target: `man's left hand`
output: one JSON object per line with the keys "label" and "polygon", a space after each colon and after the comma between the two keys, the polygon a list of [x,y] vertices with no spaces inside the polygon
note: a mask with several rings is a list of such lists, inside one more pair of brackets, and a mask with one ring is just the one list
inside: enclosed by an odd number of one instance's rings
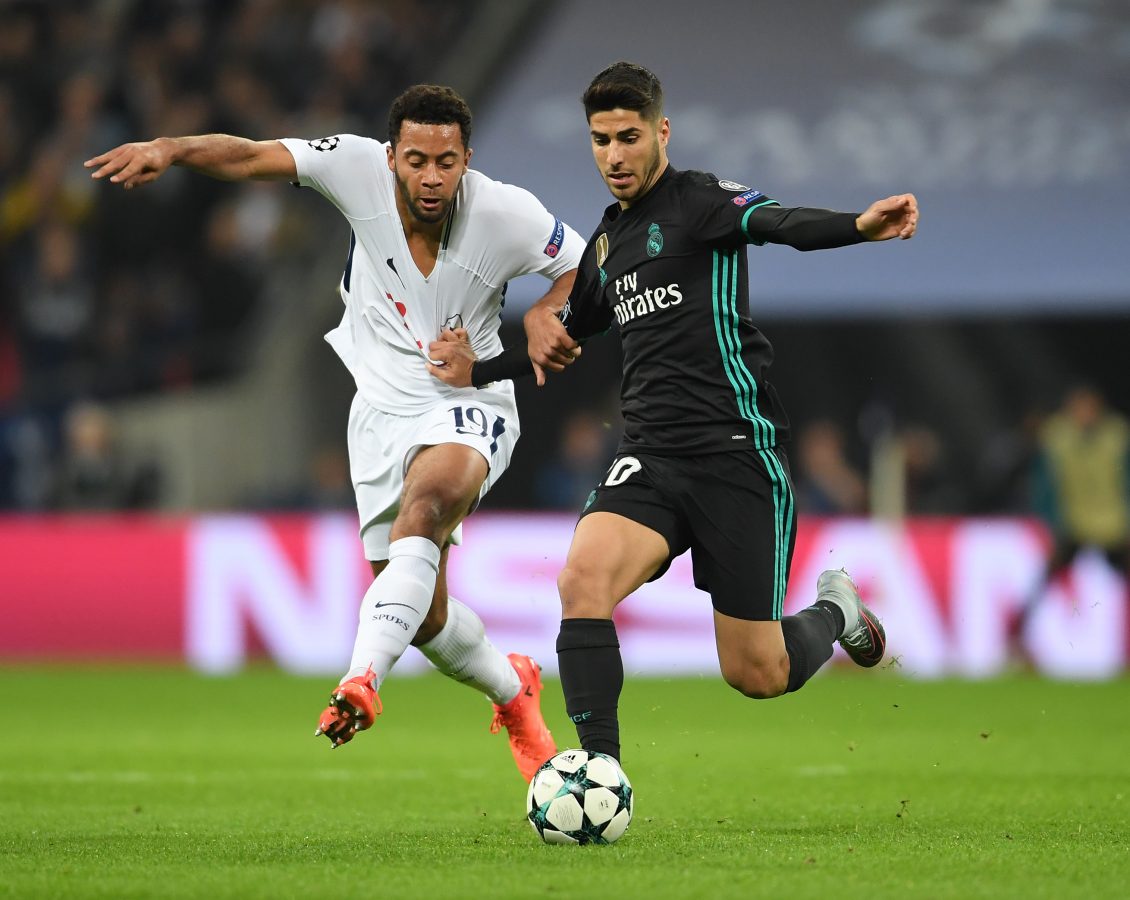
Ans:
{"label": "man's left hand", "polygon": [[868,241],[881,241],[897,238],[905,240],[913,237],[916,231],[919,216],[917,200],[913,194],[903,194],[889,197],[875,202],[862,214],[856,218],[856,228]]}
{"label": "man's left hand", "polygon": [[470,345],[466,328],[443,329],[438,340],[431,342],[428,346],[429,361],[425,365],[431,375],[441,381],[454,387],[472,387],[471,370],[477,358]]}

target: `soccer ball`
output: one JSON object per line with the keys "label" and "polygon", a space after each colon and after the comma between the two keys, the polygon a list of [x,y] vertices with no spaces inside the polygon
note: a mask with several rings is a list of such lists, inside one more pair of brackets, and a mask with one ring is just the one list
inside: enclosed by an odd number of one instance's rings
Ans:
{"label": "soccer ball", "polygon": [[606,754],[575,749],[560,752],[543,764],[535,774],[530,784],[527,797],[527,816],[536,833],[547,843],[586,844],[609,844],[620,838],[627,829],[633,815],[633,791],[628,779],[616,761]]}

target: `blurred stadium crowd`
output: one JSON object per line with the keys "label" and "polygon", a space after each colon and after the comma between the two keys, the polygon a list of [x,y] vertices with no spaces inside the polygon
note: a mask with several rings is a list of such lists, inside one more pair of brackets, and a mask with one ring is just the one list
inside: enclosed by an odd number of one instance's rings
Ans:
{"label": "blurred stadium crowd", "polygon": [[[247,356],[248,333],[261,313],[263,274],[280,260],[306,256],[318,249],[319,231],[303,222],[278,188],[254,184],[234,189],[176,169],[141,192],[127,194],[92,181],[82,162],[123,142],[165,135],[228,132],[259,139],[294,134],[383,133],[389,100],[406,84],[427,78],[431,48],[444,46],[476,5],[455,0],[360,2],[356,0],[249,0],[132,0],[13,2],[0,3],[0,383],[0,508],[37,509],[74,505],[75,494],[65,487],[68,456],[91,444],[90,432],[109,424],[89,403],[154,391],[170,391],[232,375]],[[137,506],[156,502],[156,480],[143,475],[147,488],[131,484],[87,498],[96,506]]]}
{"label": "blurred stadium crowd", "polygon": [[[327,255],[326,229],[343,227],[328,204],[294,202],[288,189],[270,185],[223,185],[177,169],[141,191],[128,193],[91,180],[83,161],[122,142],[171,135],[224,131],[258,139],[356,132],[383,138],[389,101],[407,84],[435,78],[440,57],[483,4],[477,0],[239,0],[0,0],[0,488],[0,510],[131,509],[161,505],[162,461],[117,441],[112,408],[120,400],[224,382],[244,370],[265,317],[275,313],[271,284]],[[946,430],[924,422],[894,424],[891,411],[863,404],[831,417],[805,401],[793,371],[777,375],[797,419],[791,456],[801,510],[815,515],[1031,513],[1036,488],[1049,497],[1044,424],[1054,404],[1017,413],[997,434],[982,435],[972,461],[951,454]],[[619,431],[614,392],[618,361],[611,356],[541,403],[522,400],[524,418],[552,406],[536,427],[528,427],[513,471],[491,503],[576,510],[609,463]],[[343,440],[327,433],[309,460],[307,481],[270,495],[232,499],[238,505],[304,508],[351,507]],[[1113,455],[1109,483],[1130,483],[1125,456]],[[1124,418],[1108,408],[1102,421],[1125,432]],[[318,280],[320,294],[332,293],[333,276]],[[507,322],[507,341],[521,339],[516,322]],[[781,352],[781,364],[802,354]]]}

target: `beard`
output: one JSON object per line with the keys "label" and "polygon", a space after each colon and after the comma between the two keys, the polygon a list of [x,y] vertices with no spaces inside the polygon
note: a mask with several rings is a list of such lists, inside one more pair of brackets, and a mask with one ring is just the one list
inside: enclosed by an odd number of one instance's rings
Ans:
{"label": "beard", "polygon": [[426,224],[437,224],[444,221],[450,213],[451,205],[450,199],[435,197],[440,202],[434,210],[425,209],[420,203],[418,198],[413,198],[406,182],[397,175],[397,183],[406,206],[417,221]]}
{"label": "beard", "polygon": [[436,224],[445,220],[450,212],[450,205],[449,201],[440,199],[439,205],[433,210],[426,209],[419,205],[417,201],[414,201],[409,198],[408,203],[414,217],[420,221],[427,224]]}
{"label": "beard", "polygon": [[657,173],[661,164],[660,148],[657,143],[652,154],[641,171],[637,173],[637,185],[634,190],[627,192],[609,183],[608,188],[619,201],[632,202],[638,199],[648,192],[655,183]]}

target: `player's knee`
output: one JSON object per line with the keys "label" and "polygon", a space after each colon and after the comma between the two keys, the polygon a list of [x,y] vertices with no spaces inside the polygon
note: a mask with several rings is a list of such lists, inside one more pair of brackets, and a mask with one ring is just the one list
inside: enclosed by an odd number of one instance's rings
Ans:
{"label": "player's knee", "polygon": [[438,544],[444,542],[465,511],[466,504],[461,505],[458,498],[449,497],[442,492],[429,492],[417,494],[402,504],[394,529],[397,533],[414,534],[429,537]]}
{"label": "player's knee", "polygon": [[722,673],[725,680],[730,686],[745,696],[754,699],[770,699],[784,694],[788,686],[788,665],[764,664],[750,665],[750,664],[731,666],[723,666]]}
{"label": "player's knee", "polygon": [[611,615],[614,605],[611,601],[611,585],[595,571],[571,564],[567,562],[559,574],[557,582],[562,605],[562,618],[605,618]]}
{"label": "player's knee", "polygon": [[559,595],[564,605],[573,605],[584,596],[589,579],[583,571],[567,562],[558,574],[557,583]]}

